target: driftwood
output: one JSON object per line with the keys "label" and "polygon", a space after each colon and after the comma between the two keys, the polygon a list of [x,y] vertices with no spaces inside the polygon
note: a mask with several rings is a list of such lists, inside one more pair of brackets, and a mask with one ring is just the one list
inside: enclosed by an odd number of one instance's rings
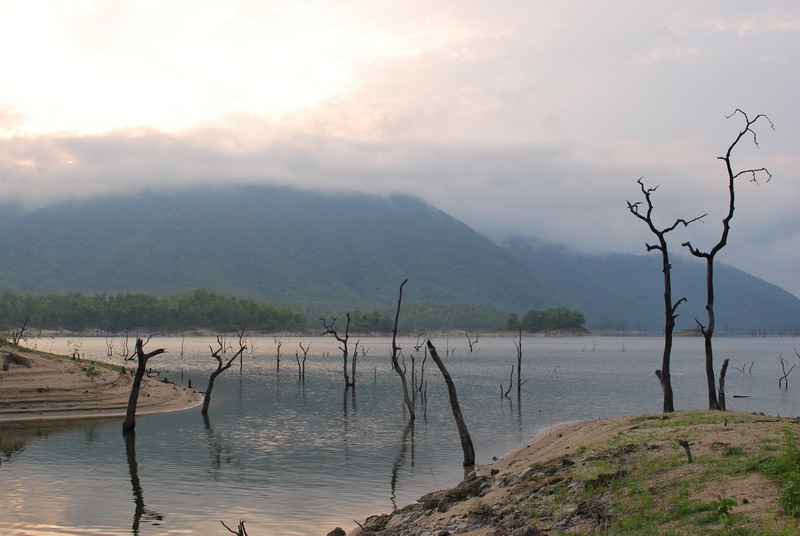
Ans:
{"label": "driftwood", "polygon": [[7,352],[4,360],[3,367],[2,371],[8,371],[11,364],[12,363],[23,366],[27,368],[31,368],[30,361],[26,358],[18,354],[11,352]]}

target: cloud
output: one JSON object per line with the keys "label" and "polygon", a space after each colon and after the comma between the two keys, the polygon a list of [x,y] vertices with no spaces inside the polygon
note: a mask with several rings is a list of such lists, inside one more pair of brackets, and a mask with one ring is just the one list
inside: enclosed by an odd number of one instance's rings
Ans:
{"label": "cloud", "polygon": [[[719,221],[727,208],[724,169],[714,154],[702,151],[690,140],[660,146],[630,141],[602,144],[510,144],[367,141],[292,133],[261,143],[238,139],[235,131],[221,129],[175,134],[152,131],[124,131],[101,136],[0,139],[0,195],[33,206],[73,197],[233,183],[277,184],[324,191],[355,191],[382,194],[399,192],[417,195],[481,231],[497,236],[515,233],[535,236],[585,250],[643,252],[643,243],[653,237],[627,211],[625,202],[642,199],[636,180],[643,175],[646,185],[659,187],[654,197],[657,220],[668,224],[676,218],[693,218],[708,212],[703,222],[680,234],[698,243],[713,244],[721,229]],[[777,274],[786,286],[786,267],[796,261],[797,250],[782,250],[781,245],[797,242],[800,231],[798,212],[791,200],[799,198],[800,186],[787,179],[800,163],[796,157],[768,157],[760,163],[771,168],[776,178],[766,184],[739,183],[737,210],[726,261],[759,274]],[[758,258],[770,254],[771,264]]]}
{"label": "cloud", "polygon": [[350,0],[336,3],[304,0],[292,4],[177,0],[168,4],[85,2],[79,10],[53,7],[41,21],[28,3],[12,3],[14,17],[0,20],[0,48],[7,75],[0,96],[0,196],[33,205],[68,197],[224,183],[270,183],[322,190],[414,193],[477,229],[497,235],[512,232],[531,234],[584,249],[641,252],[649,235],[627,212],[625,200],[639,200],[638,177],[658,188],[655,200],[659,222],[708,214],[703,223],[686,230],[685,236],[703,243],[715,241],[725,209],[725,172],[718,160],[741,127],[740,117],[724,118],[737,108],[770,115],[777,130],[759,129],[760,149],[748,141],[737,148],[734,163],[741,168],[768,166],[775,178],[766,185],[738,184],[737,210],[724,260],[800,293],[800,284],[787,268],[800,265],[797,243],[799,183],[800,109],[796,104],[800,42],[800,4],[786,0],[765,5],[742,1],[719,2],[577,2],[446,0],[442,2]]}

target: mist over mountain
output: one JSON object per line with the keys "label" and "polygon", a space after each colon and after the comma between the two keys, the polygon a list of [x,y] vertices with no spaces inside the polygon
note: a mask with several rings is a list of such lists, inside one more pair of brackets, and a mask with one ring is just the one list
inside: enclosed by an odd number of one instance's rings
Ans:
{"label": "mist over mountain", "polygon": [[[544,280],[558,288],[577,303],[576,307],[584,312],[595,328],[662,332],[664,322],[662,256],[655,253],[639,255],[614,253],[588,254],[572,251],[564,246],[530,238],[513,237],[503,241],[503,247]],[[797,330],[800,325],[800,299],[779,287],[718,261],[715,265],[715,309],[717,329],[721,331]],[[676,329],[693,329],[697,327],[695,319],[707,324],[705,262],[685,254],[677,245],[670,256],[672,266],[672,293],[673,303],[685,296],[686,300],[677,308]]]}
{"label": "mist over mountain", "polygon": [[[0,230],[5,241],[0,260],[0,287],[20,292],[47,293],[140,292],[164,297],[202,287],[241,297],[323,311],[390,308],[396,304],[398,285],[408,277],[403,303],[478,304],[520,314],[532,308],[564,307],[585,312],[588,326],[656,330],[663,324],[660,258],[655,255],[586,255],[518,236],[499,245],[421,199],[408,196],[381,197],[356,194],[328,194],[261,185],[146,193],[66,202],[26,212],[12,206],[0,207]],[[717,264],[718,325],[721,330],[796,329],[800,326],[800,300],[782,289],[728,266]],[[675,299],[686,294],[688,302],[680,307],[679,327],[692,328],[696,317],[702,319],[705,289],[703,264],[691,258],[675,258]]]}
{"label": "mist over mountain", "polygon": [[274,187],[232,187],[102,198],[62,203],[4,220],[2,229],[6,253],[0,259],[0,285],[23,292],[137,292],[164,295],[205,287],[238,296],[314,308],[345,309],[390,306],[396,302],[398,287],[406,277],[409,281],[404,298],[407,303],[477,303],[512,311],[560,305],[568,301],[560,292],[536,278],[506,251],[457,220],[417,198],[406,196],[331,195]]}

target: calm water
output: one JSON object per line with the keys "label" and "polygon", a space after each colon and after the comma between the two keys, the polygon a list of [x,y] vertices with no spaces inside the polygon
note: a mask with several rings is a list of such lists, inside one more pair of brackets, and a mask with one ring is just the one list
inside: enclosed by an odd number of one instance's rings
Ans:
{"label": "calm water", "polygon": [[[338,344],[330,338],[282,338],[281,371],[276,371],[276,345],[271,336],[249,341],[254,351],[245,355],[241,374],[237,364],[217,379],[208,423],[198,409],[137,419],[136,441],[125,444],[119,420],[72,423],[67,430],[35,429],[23,436],[0,423],[3,450],[0,454],[0,533],[13,535],[182,534],[228,534],[218,520],[233,526],[242,518],[253,536],[322,535],[339,525],[348,530],[367,516],[410,503],[424,493],[454,485],[463,477],[462,455],[441,375],[429,358],[424,367],[428,410],[419,405],[416,426],[408,428],[399,379],[389,364],[390,338],[365,338],[360,341],[368,354],[359,358],[356,394],[344,392]],[[455,381],[480,464],[505,454],[541,431],[563,421],[660,412],[660,388],[653,372],[660,364],[661,338],[523,338],[523,391],[521,400],[501,398],[500,389],[508,387],[511,365],[516,363],[515,339],[482,337],[471,354],[465,336],[434,339]],[[789,390],[778,389],[779,354],[794,365],[800,340],[789,338],[716,338],[715,349],[718,365],[726,357],[746,372],[729,369],[727,383],[729,409],[785,416],[800,416],[800,373],[790,377]],[[165,348],[170,352],[150,361],[168,379],[203,389],[216,362],[209,356],[210,339],[163,338],[151,340],[146,349]],[[676,339],[673,368],[676,408],[683,409],[705,408],[706,399],[701,339]],[[106,358],[105,339],[40,339],[29,343],[50,351],[69,354],[77,344],[85,357],[121,363],[120,357]],[[305,383],[299,383],[295,358],[299,343],[310,344]],[[402,340],[408,368],[414,340]]]}

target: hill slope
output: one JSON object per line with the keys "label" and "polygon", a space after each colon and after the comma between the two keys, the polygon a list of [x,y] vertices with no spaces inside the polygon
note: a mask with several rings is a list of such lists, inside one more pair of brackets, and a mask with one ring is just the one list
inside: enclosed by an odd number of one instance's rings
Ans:
{"label": "hill slope", "polygon": [[506,252],[459,221],[416,198],[403,196],[329,195],[270,187],[237,187],[87,200],[52,206],[0,222],[0,232],[6,238],[5,255],[0,256],[0,285],[23,292],[141,292],[163,296],[203,287],[243,297],[316,308],[359,308],[389,306],[395,303],[399,284],[407,277],[406,302],[478,303],[507,310],[523,310],[560,305],[570,301],[554,288],[541,282]]}
{"label": "hill slope", "polygon": [[[0,232],[4,238],[4,252],[0,257],[0,288],[37,293],[78,291],[86,294],[132,292],[164,296],[204,287],[235,296],[328,312],[378,308],[390,312],[396,303],[399,284],[408,277],[403,303],[477,304],[516,313],[556,306],[584,311],[589,328],[633,329],[659,334],[663,325],[661,267],[658,255],[585,255],[529,239],[511,238],[500,246],[417,197],[401,196],[333,195],[275,187],[239,187],[142,194],[67,202],[26,213],[13,206],[0,207]],[[775,286],[728,266],[717,263],[717,325],[721,331],[800,329],[800,299]],[[689,298],[679,309],[678,327],[695,328],[695,318],[704,319],[705,286],[702,262],[674,255],[674,298]]]}
{"label": "hill slope", "polygon": [[[577,308],[583,311],[595,328],[616,328],[662,332],[664,323],[662,266],[660,255],[584,254],[570,251],[562,246],[544,243],[538,240],[515,237],[504,242],[504,247],[542,279],[560,289],[578,304]],[[717,330],[724,331],[797,330],[800,325],[800,299],[780,288],[730,266],[717,262],[715,266],[715,307]],[[688,300],[680,305],[676,324],[679,330],[696,328],[695,318],[705,323],[706,284],[704,263],[677,251],[671,255],[672,269],[673,302],[685,296]]]}

